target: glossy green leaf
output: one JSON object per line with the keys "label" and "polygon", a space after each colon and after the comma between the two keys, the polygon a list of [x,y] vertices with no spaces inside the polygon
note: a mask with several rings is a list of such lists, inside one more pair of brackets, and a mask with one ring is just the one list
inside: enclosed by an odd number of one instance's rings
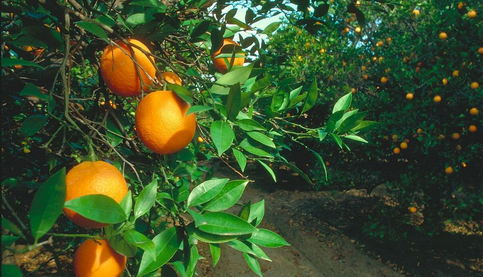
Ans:
{"label": "glossy green leaf", "polygon": [[221,121],[214,121],[211,125],[210,131],[213,142],[217,150],[219,156],[221,156],[224,152],[230,148],[235,136],[234,132],[231,127],[227,122]]}
{"label": "glossy green leaf", "polygon": [[234,180],[228,182],[223,188],[218,195],[217,195],[205,205],[203,207],[203,211],[207,211],[216,212],[226,210],[236,204],[242,195],[245,189],[248,182],[247,180]]}
{"label": "glossy green leaf", "polygon": [[247,253],[243,253],[245,260],[247,264],[254,273],[261,277],[263,276],[260,266],[260,265],[257,259],[251,255]]}
{"label": "glossy green leaf", "polygon": [[186,87],[178,85],[179,84],[172,84],[168,83],[167,86],[169,90],[173,91],[182,99],[186,102],[190,104],[193,102],[193,96],[192,94]]}
{"label": "glossy green leaf", "polygon": [[212,234],[205,232],[202,231],[195,227],[193,223],[190,223],[187,227],[187,231],[190,237],[192,237],[200,241],[207,243],[214,243],[216,244],[221,243],[225,243],[233,240],[237,238],[239,236],[237,235],[220,235]]}
{"label": "glossy green leaf", "polygon": [[186,114],[187,115],[191,114],[192,113],[199,113],[205,111],[212,110],[215,108],[208,106],[194,105],[196,106],[191,106],[188,110]]}
{"label": "glossy green leaf", "polygon": [[352,100],[352,94],[351,92],[341,97],[336,103],[333,108],[332,113],[333,114],[340,111],[345,111],[350,107]]}
{"label": "glossy green leaf", "polygon": [[178,236],[176,227],[170,227],[157,235],[152,240],[155,246],[155,250],[156,256],[154,260],[149,254],[145,252],[142,257],[140,264],[139,270],[137,276],[143,276],[151,272],[156,270],[162,266],[170,260],[178,250],[181,243],[181,238]]}
{"label": "glossy green leaf", "polygon": [[312,152],[323,169],[324,170],[325,180],[328,181],[328,175],[325,163],[321,155],[314,151],[315,150],[310,149],[308,149]]}
{"label": "glossy green leaf", "polygon": [[270,175],[274,181],[275,182],[277,182],[277,179],[275,174],[272,168],[265,163],[259,160],[257,160],[264,168]]}
{"label": "glossy green leaf", "polygon": [[127,257],[134,257],[136,254],[137,250],[138,250],[136,245],[134,244],[129,243],[126,239],[122,234],[118,234],[108,237],[108,241],[110,246],[118,253],[123,255]]}
{"label": "glossy green leaf", "polygon": [[266,130],[265,128],[256,121],[252,119],[241,119],[236,122],[236,123],[238,127],[247,132],[252,131],[262,131]]}
{"label": "glossy green leaf", "polygon": [[311,179],[310,179],[308,175],[299,168],[293,164],[291,163],[285,162],[287,163],[283,163],[292,169],[294,171],[308,183],[312,185],[313,185],[313,183]]}
{"label": "glossy green leaf", "polygon": [[261,248],[257,246],[250,242],[246,241],[233,240],[233,241],[228,242],[227,245],[241,252],[250,254],[255,256],[261,259],[272,262],[271,261],[271,259],[265,254]]}
{"label": "glossy green leaf", "polygon": [[25,137],[29,137],[35,134],[43,128],[47,123],[47,117],[43,115],[37,114],[39,115],[33,115],[29,117],[26,118],[23,122],[19,132],[20,132],[20,136]]}
{"label": "glossy green leaf", "polygon": [[126,24],[127,24],[132,27],[134,27],[139,25],[148,23],[154,20],[153,11],[151,10],[152,12],[149,12],[150,10],[147,10],[147,12],[137,13],[130,15],[126,20]]}
{"label": "glossy green leaf", "polygon": [[65,202],[64,207],[72,210],[87,218],[98,222],[103,223],[111,224],[120,223],[126,220],[127,218],[125,213],[121,206],[114,200],[110,197],[100,194],[94,194],[92,195],[87,195],[76,198],[69,201]]}
{"label": "glossy green leaf", "polygon": [[234,148],[232,148],[233,153],[237,162],[240,167],[240,168],[243,173],[247,164],[247,159],[245,155],[240,151]]}
{"label": "glossy green leaf", "polygon": [[344,119],[343,120],[343,121],[337,129],[338,134],[343,134],[358,126],[363,120],[364,118],[367,114],[367,112],[357,112],[352,114],[348,117]]}
{"label": "glossy green leaf", "polygon": [[225,95],[229,94],[229,87],[236,84],[244,84],[249,77],[253,68],[253,64],[248,64],[250,65],[235,68],[229,72],[225,74],[217,80],[211,89],[211,92],[216,94]]}
{"label": "glossy green leaf", "polygon": [[273,22],[271,23],[266,27],[262,33],[263,34],[269,35],[273,33],[278,29],[282,22]]}
{"label": "glossy green leaf", "polygon": [[361,137],[357,135],[347,135],[342,137],[344,138],[360,142],[364,143],[368,143],[368,141]]}
{"label": "glossy green leaf", "polygon": [[193,38],[196,38],[206,33],[208,30],[210,26],[211,22],[207,20],[202,20],[204,21],[199,22],[193,29],[190,36]]}
{"label": "glossy green leaf", "polygon": [[48,100],[49,96],[43,93],[42,92],[37,86],[31,83],[27,83],[24,87],[20,92],[19,95],[22,96],[31,96],[36,97],[41,100],[46,101]]}
{"label": "glossy green leaf", "polygon": [[36,241],[50,230],[55,223],[62,212],[63,207],[66,195],[66,186],[65,181],[66,171],[64,167],[50,177],[47,181],[43,183],[37,191],[32,202],[29,214],[31,228],[35,241]]}
{"label": "glossy green leaf", "polygon": [[137,231],[133,230],[127,230],[123,235],[124,239],[130,244],[134,245],[144,250],[147,255],[152,257],[151,258],[154,260],[156,256],[155,247],[153,241],[148,238],[143,234]]}
{"label": "glossy green leaf", "polygon": [[2,235],[1,238],[2,253],[7,247],[13,246],[11,245],[16,242],[19,238],[18,236],[7,235]]}
{"label": "glossy green leaf", "polygon": [[251,237],[247,240],[255,244],[259,245],[263,247],[275,248],[285,246],[289,246],[290,244],[284,240],[281,236],[270,230],[261,228],[256,231],[252,233]]}
{"label": "glossy green leaf", "polygon": [[251,205],[250,210],[249,218],[248,218],[247,222],[250,222],[252,225],[256,227],[257,226],[262,222],[264,216],[265,210],[265,201],[263,200],[260,201]]}
{"label": "glossy green leaf", "polygon": [[276,146],[273,142],[272,138],[262,133],[253,131],[251,132],[247,132],[247,135],[254,140],[262,144],[271,148],[276,148]]}
{"label": "glossy green leaf", "polygon": [[212,199],[217,195],[218,195],[223,188],[229,180],[227,177],[222,179],[212,179],[204,182],[195,187],[191,192],[188,198],[187,202],[187,206],[190,207],[196,206],[207,202]]}
{"label": "glossy green leaf", "polygon": [[22,277],[23,275],[19,267],[15,265],[6,264],[2,264],[1,271],[1,276],[16,277]]}
{"label": "glossy green leaf", "polygon": [[15,225],[15,224],[4,217],[2,215],[1,220],[1,226],[6,229],[13,233],[13,234],[18,236],[26,240],[26,238],[25,236],[18,226]]}
{"label": "glossy green leaf", "polygon": [[215,267],[217,264],[221,256],[221,248],[219,244],[215,244],[211,243],[210,245],[209,243],[210,248],[210,252],[211,254],[213,267]]}
{"label": "glossy green leaf", "polygon": [[4,67],[13,67],[17,65],[26,66],[31,66],[39,68],[43,70],[45,68],[41,66],[36,63],[29,61],[20,59],[6,58],[1,58],[1,66]]}
{"label": "glossy green leaf", "polygon": [[198,261],[201,257],[199,254],[199,252],[196,244],[191,244],[185,243],[184,248],[185,249],[189,247],[189,255],[185,255],[190,258],[186,261],[186,257],[184,261],[186,272],[186,276],[195,276],[196,266]]}
{"label": "glossy green leaf", "polygon": [[103,28],[96,24],[92,22],[84,21],[78,21],[74,23],[79,27],[89,32],[106,41],[108,41],[108,37],[106,32]]}
{"label": "glossy green leaf", "polygon": [[105,124],[106,129],[105,133],[106,133],[107,140],[112,147],[115,147],[122,143],[124,139],[123,140],[122,134],[119,128],[115,122],[109,117],[108,117]]}
{"label": "glossy green leaf", "polygon": [[230,91],[227,98],[226,108],[227,114],[227,119],[230,120],[234,120],[238,114],[241,108],[241,97],[240,84],[238,83],[232,86],[231,85]]}
{"label": "glossy green leaf", "polygon": [[316,103],[318,97],[318,93],[317,80],[314,80],[311,85],[307,96],[306,96],[301,113],[301,114],[311,109]]}
{"label": "glossy green leaf", "polygon": [[119,203],[121,207],[124,211],[126,215],[127,219],[128,218],[132,210],[133,204],[132,197],[132,193],[129,189],[128,192],[124,197],[120,203]]}
{"label": "glossy green leaf", "polygon": [[378,123],[374,121],[362,121],[361,123],[352,129],[351,128],[351,132],[364,132],[372,130]]}
{"label": "glossy green leaf", "polygon": [[148,185],[143,189],[136,200],[136,202],[134,208],[134,215],[135,219],[136,219],[145,214],[152,208],[155,203],[156,199],[158,184],[157,185],[157,180],[155,179]]}
{"label": "glossy green leaf", "polygon": [[336,135],[338,134],[331,133],[330,134],[334,140],[341,149],[343,148],[343,144],[341,139],[340,136]]}
{"label": "glossy green leaf", "polygon": [[221,212],[205,213],[203,216],[206,221],[206,223],[199,226],[199,230],[207,233],[224,236],[250,234],[257,229],[242,219],[234,215],[227,213]]}
{"label": "glossy green leaf", "polygon": [[239,146],[248,152],[255,155],[263,157],[271,157],[273,156],[269,153],[257,147],[252,145],[248,140],[249,139],[244,139],[240,144]]}

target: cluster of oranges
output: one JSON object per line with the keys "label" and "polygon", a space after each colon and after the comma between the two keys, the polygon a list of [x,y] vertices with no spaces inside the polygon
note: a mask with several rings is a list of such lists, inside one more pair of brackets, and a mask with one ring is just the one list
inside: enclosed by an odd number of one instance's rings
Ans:
{"label": "cluster of oranges", "polygon": [[[147,93],[138,104],[135,117],[135,129],[141,142],[150,150],[159,154],[172,154],[186,147],[193,139],[196,129],[196,119],[194,114],[186,115],[189,105],[172,91],[159,90]],[[156,75],[156,68],[154,60],[148,47],[138,40],[128,39],[129,46],[122,41],[117,41],[105,48],[100,59],[100,72],[106,85],[112,93],[121,97],[134,97],[148,91],[155,81]],[[102,194],[107,196],[119,203],[127,195],[128,187],[122,173],[114,166],[104,161],[85,161],[71,168],[66,176],[66,201],[87,195]],[[120,276],[125,269],[127,258],[112,249],[107,240],[96,240],[88,239],[83,242],[76,251],[74,258],[74,270],[76,276]],[[64,208],[65,215],[75,224],[84,228],[101,228],[108,225],[87,218],[68,208]],[[242,65],[245,61],[244,57],[226,58],[216,57],[222,52],[221,48],[212,55],[214,67],[222,73],[226,73],[230,65]],[[159,75],[165,82],[182,86],[182,79],[173,72],[164,72]],[[225,39],[222,48],[226,45],[237,45],[233,40]]]}

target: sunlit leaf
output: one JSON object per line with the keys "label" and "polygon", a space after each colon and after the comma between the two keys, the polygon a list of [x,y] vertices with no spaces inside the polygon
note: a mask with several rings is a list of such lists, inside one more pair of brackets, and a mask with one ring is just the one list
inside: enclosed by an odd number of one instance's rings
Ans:
{"label": "sunlit leaf", "polygon": [[89,32],[106,41],[108,41],[108,37],[106,32],[103,28],[96,24],[92,22],[84,21],[78,21],[74,23],[79,27]]}
{"label": "sunlit leaf", "polygon": [[136,200],[134,208],[134,215],[135,219],[136,219],[148,212],[153,206],[155,204],[158,186],[157,185],[157,180],[155,179],[148,185],[143,189]]}
{"label": "sunlit leaf", "polygon": [[263,247],[275,248],[285,246],[289,246],[290,244],[284,240],[281,236],[270,230],[261,228],[256,231],[252,233],[251,237],[247,240],[255,244],[259,245]]}
{"label": "sunlit leaf", "polygon": [[70,209],[89,219],[93,220],[97,222],[111,224],[119,223],[125,221],[127,218],[125,213],[121,206],[113,199],[105,195],[99,194],[94,194],[92,195],[87,195],[76,198],[68,201],[64,203],[65,208]]}
{"label": "sunlit leaf", "polygon": [[247,222],[240,218],[234,215],[228,213],[220,212],[214,212],[212,213],[207,213],[203,215],[206,222],[205,224],[199,226],[199,230],[207,233],[224,236],[250,234],[257,229],[251,225]]}
{"label": "sunlit leaf", "polygon": [[217,150],[219,156],[221,156],[224,152],[230,148],[235,136],[234,132],[231,127],[227,122],[221,121],[214,121],[211,125],[210,131],[213,142]]}
{"label": "sunlit leaf", "polygon": [[225,185],[229,180],[228,178],[224,178],[220,179],[212,179],[204,182],[196,186],[191,192],[188,198],[187,202],[187,206],[190,207],[196,206],[207,202],[213,198],[218,195]]}
{"label": "sunlit leaf", "polygon": [[203,207],[203,211],[210,211],[214,212],[226,210],[234,205],[241,197],[248,182],[247,180],[232,180],[234,181],[229,181],[217,195],[205,205]]}

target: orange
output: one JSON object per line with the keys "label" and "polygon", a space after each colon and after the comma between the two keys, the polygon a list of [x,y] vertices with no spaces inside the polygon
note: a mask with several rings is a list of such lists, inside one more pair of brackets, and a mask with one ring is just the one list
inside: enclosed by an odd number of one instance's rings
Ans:
{"label": "orange", "polygon": [[445,77],[442,81],[443,85],[447,85],[448,81]]}
{"label": "orange", "polygon": [[417,131],[418,134],[422,134],[423,132],[424,131],[420,128],[418,128]]}
{"label": "orange", "polygon": [[483,47],[481,47],[476,51],[480,54],[483,54]]}
{"label": "orange", "polygon": [[125,270],[127,259],[126,257],[118,253],[110,247],[107,240],[99,240],[95,241],[91,239],[87,239],[79,246],[75,253],[73,261],[74,272],[76,277],[120,277],[124,270]]}
{"label": "orange", "polygon": [[470,125],[468,131],[473,133],[477,131],[477,127],[474,125]]}
{"label": "orange", "polygon": [[194,136],[196,129],[196,119],[194,114],[185,115],[190,105],[179,97],[174,92],[168,91],[157,91],[148,94],[140,102],[136,110],[135,121],[136,130],[139,138],[147,148],[156,153],[161,154],[172,154],[184,148],[190,143]]}
{"label": "orange", "polygon": [[355,30],[356,33],[360,33],[361,31],[361,27],[356,27]]}
{"label": "orange", "polygon": [[472,89],[477,89],[479,87],[479,83],[477,82],[472,82],[470,86]]}
{"label": "orange", "polygon": [[413,12],[414,16],[416,16],[416,17],[420,15],[420,10],[418,9],[414,9]]}
{"label": "orange", "polygon": [[446,40],[448,36],[447,33],[443,32],[442,31],[439,35],[439,38],[442,40]]}
{"label": "orange", "polygon": [[182,86],[182,81],[180,77],[176,74],[175,73],[166,71],[166,72],[161,73],[162,77],[167,83],[174,84],[181,86]]}
{"label": "orange", "polygon": [[460,137],[459,133],[453,133],[452,135],[452,139],[456,140],[460,138]]}
{"label": "orange", "polygon": [[450,166],[449,166],[445,168],[445,173],[450,174],[454,173],[453,172],[453,168]]}
{"label": "orange", "polygon": [[457,8],[461,10],[462,8],[463,10],[464,4],[463,2],[459,2]]}
{"label": "orange", "polygon": [[400,152],[400,148],[396,147],[393,149],[393,153],[395,154],[399,154]]}
{"label": "orange", "polygon": [[407,142],[401,142],[400,144],[400,148],[403,149],[407,149],[408,147],[408,146]]}
{"label": "orange", "polygon": [[408,100],[412,100],[414,95],[412,94],[414,93],[408,92],[406,95],[406,99]]}
{"label": "orange", "polygon": [[363,77],[363,79],[367,80],[369,77],[367,74],[364,74]]}
{"label": "orange", "polygon": [[477,13],[475,10],[472,10],[467,13],[468,18],[472,18],[476,17]]}
{"label": "orange", "polygon": [[[128,189],[127,184],[121,172],[115,166],[103,161],[86,161],[77,165],[70,169],[66,176],[66,201],[86,195],[98,194],[102,194],[110,197],[119,203],[127,193]],[[79,226],[86,228],[100,228],[108,225],[88,219],[69,209],[63,208],[66,215],[71,221]]]}
{"label": "orange", "polygon": [[442,100],[441,96],[437,95],[436,96],[435,95],[433,99],[434,101],[434,102],[438,103]]}
{"label": "orange", "polygon": [[352,88],[351,91],[352,94],[356,93],[356,89],[354,88]]}
{"label": "orange", "polygon": [[[211,57],[213,62],[214,67],[220,72],[225,74],[228,70],[228,66],[232,63],[232,58],[215,58],[222,53],[222,49],[226,47],[228,45],[234,45],[238,46],[239,44],[230,39],[224,39],[222,46],[216,51],[213,53]],[[240,55],[240,57],[235,57],[233,62],[233,66],[240,66],[244,64],[245,62],[245,55],[242,53],[236,53],[236,55]]]}
{"label": "orange", "polygon": [[[136,63],[133,62],[133,57],[131,53],[130,47],[121,41],[117,41],[118,46],[114,44],[109,45],[105,48],[100,60],[100,71],[103,79],[109,89],[115,94],[124,97],[136,96],[141,94],[141,92],[146,90],[153,84],[156,71],[152,57],[149,57],[139,49],[133,46],[132,49]],[[149,49],[140,41],[133,39],[128,39],[128,42],[139,47],[150,54]],[[141,80],[143,84],[143,88],[141,90]]]}
{"label": "orange", "polygon": [[367,68],[366,66],[362,66],[362,70],[364,71],[368,69]]}
{"label": "orange", "polygon": [[452,77],[458,77],[459,75],[459,70],[454,70],[452,75],[454,76]]}
{"label": "orange", "polygon": [[412,206],[413,207],[409,207],[408,209],[410,213],[416,213],[417,212],[417,208]]}
{"label": "orange", "polygon": [[472,115],[477,115],[479,111],[478,110],[476,107],[474,107],[470,109],[469,113]]}
{"label": "orange", "polygon": [[416,73],[420,72],[421,68],[420,67],[416,67],[416,70],[415,68]]}
{"label": "orange", "polygon": [[381,83],[385,84],[386,82],[387,84],[388,78],[384,76],[383,76],[381,79]]}
{"label": "orange", "polygon": [[391,37],[387,37],[386,40],[387,43],[389,43],[393,40],[392,39]]}
{"label": "orange", "polygon": [[45,50],[44,48],[40,48],[29,46],[23,46],[22,49],[29,53],[36,58],[42,56]]}

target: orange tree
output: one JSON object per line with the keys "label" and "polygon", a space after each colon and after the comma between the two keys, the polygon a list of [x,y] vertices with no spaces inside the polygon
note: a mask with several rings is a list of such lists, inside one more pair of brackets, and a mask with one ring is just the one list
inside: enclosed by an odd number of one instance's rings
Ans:
{"label": "orange tree", "polygon": [[[359,8],[364,14],[333,4],[317,26],[319,30],[284,28],[271,39],[268,49],[273,55],[272,70],[283,70],[299,80],[318,79],[323,95],[304,120],[311,124],[325,121],[330,98],[351,90],[354,94],[354,106],[368,111],[367,118],[376,122],[375,129],[365,137],[373,143],[364,147],[353,147],[351,152],[338,153],[331,148],[316,145],[334,170],[327,183],[317,170],[312,172],[312,178],[318,179],[319,187],[338,185],[347,188],[356,185],[370,189],[385,183],[392,201],[381,204],[370,218],[365,229],[368,235],[378,238],[402,238],[410,230],[418,230],[430,235],[438,233],[448,226],[475,222],[476,230],[481,229],[483,202],[482,186],[483,147],[482,124],[483,93],[481,86],[483,79],[483,22],[482,18],[483,6],[481,1],[399,1],[396,6],[382,1],[361,1]],[[412,221],[415,217],[410,215],[415,207],[420,221]],[[359,178],[350,174],[356,170],[361,173]],[[304,19],[293,18],[297,23]]]}
{"label": "orange tree", "polygon": [[[80,249],[74,257],[75,272],[80,276],[98,270],[120,276],[126,264],[130,275],[143,276],[161,271],[163,275],[193,276],[199,258],[198,243],[208,243],[214,266],[221,256],[220,244],[224,243],[241,252],[250,268],[262,276],[258,260],[270,260],[261,247],[281,247],[289,244],[277,234],[259,226],[264,214],[264,202],[238,203],[250,180],[244,174],[246,167],[258,165],[276,180],[276,175],[269,163],[284,163],[309,182],[313,182],[304,172],[284,157],[282,152],[293,143],[306,147],[323,164],[321,155],[311,149],[305,141],[322,141],[330,135],[342,148],[347,140],[366,142],[358,134],[368,123],[363,120],[365,114],[351,109],[352,95],[347,93],[332,101],[330,123],[305,126],[295,121],[295,117],[309,111],[320,97],[318,82],[295,81],[264,69],[265,44],[256,34],[274,32],[281,23],[274,22],[262,30],[250,26],[264,17],[267,7],[249,9],[244,21],[235,18],[236,10],[225,10],[226,4],[207,1],[167,2],[138,0],[128,1],[9,1],[2,8],[2,225],[7,230],[2,237],[2,250],[17,251],[13,243],[27,245],[21,252],[61,242]],[[219,176],[201,161],[218,159],[240,176],[234,180]],[[22,272],[14,265],[2,265],[2,276],[22,276]],[[224,45],[223,40],[234,37],[240,42]],[[236,33],[249,29],[252,35],[240,37]],[[239,204],[239,213],[228,213],[228,209]]]}

